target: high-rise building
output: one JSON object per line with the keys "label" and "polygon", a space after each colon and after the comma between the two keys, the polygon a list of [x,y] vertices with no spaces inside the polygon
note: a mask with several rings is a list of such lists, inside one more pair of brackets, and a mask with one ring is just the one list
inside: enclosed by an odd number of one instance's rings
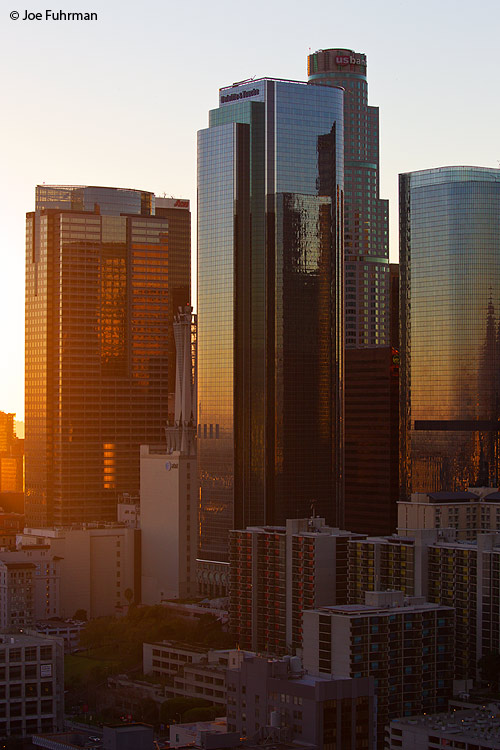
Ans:
{"label": "high-rise building", "polygon": [[248,649],[273,653],[288,653],[302,646],[302,610],[330,604],[345,604],[348,600],[348,548],[350,540],[361,536],[326,526],[324,520],[318,517],[309,519],[289,519],[285,527],[249,527],[244,530],[231,530],[230,538],[230,627],[240,646]]}
{"label": "high-rise building", "polygon": [[499,377],[500,337],[499,333],[500,299],[500,169],[456,166],[432,169],[400,175],[401,291],[401,500],[409,500],[412,492],[427,492],[465,490],[470,486],[499,487],[499,447],[500,385]]}
{"label": "high-rise building", "polygon": [[[168,218],[155,215],[155,198],[152,193],[118,188],[37,186],[35,211],[27,214],[26,249],[26,522],[34,527],[116,519],[117,496],[139,491],[139,444],[162,442],[169,406],[169,372],[174,371],[173,304],[189,293],[190,279],[189,233],[184,235],[183,253],[173,240]],[[170,257],[170,242],[177,248]],[[188,206],[176,209],[190,214]]]}
{"label": "high-rise building", "polygon": [[16,437],[15,424],[15,414],[11,413],[0,412],[0,493],[12,493],[15,495],[24,492],[24,439],[20,439]]}
{"label": "high-rise building", "polygon": [[318,51],[308,56],[309,85],[341,86],[345,89],[344,102],[344,128],[345,198],[344,202],[345,314],[345,528],[369,534],[391,534],[396,528],[398,490],[399,420],[399,395],[398,368],[394,363],[399,351],[393,333],[398,324],[397,310],[390,309],[394,296],[390,293],[394,282],[389,263],[388,228],[388,201],[379,198],[379,112],[377,107],[368,106],[367,64],[365,55],[351,50],[335,48]]}
{"label": "high-rise building", "polygon": [[310,84],[325,86],[341,86],[345,89],[344,102],[344,186],[345,190],[344,213],[345,251],[345,330],[346,348],[388,346],[390,342],[390,279],[388,229],[388,201],[379,198],[379,107],[368,106],[367,62],[365,55],[348,49],[336,48],[320,50],[308,56],[308,79]]}
{"label": "high-rise building", "polygon": [[263,79],[239,83],[220,91],[220,107],[210,112],[209,128],[198,134],[198,460],[201,489],[201,559],[228,560],[228,530],[262,524],[283,524],[287,518],[308,517],[312,507],[330,523],[341,523],[343,488],[342,390],[343,386],[342,244],[343,182],[343,90],[281,80]]}

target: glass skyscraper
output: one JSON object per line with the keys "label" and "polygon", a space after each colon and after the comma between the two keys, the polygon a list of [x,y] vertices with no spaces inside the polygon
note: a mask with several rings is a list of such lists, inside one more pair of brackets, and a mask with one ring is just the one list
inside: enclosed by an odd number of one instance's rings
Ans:
{"label": "glass skyscraper", "polygon": [[401,383],[401,461],[402,499],[408,498],[411,492],[464,489],[469,486],[499,486],[500,358],[500,170],[476,167],[445,167],[400,175]]}
{"label": "glass skyscraper", "polygon": [[341,86],[345,89],[344,103],[345,199],[344,229],[345,233],[345,333],[347,349],[390,345],[390,277],[388,231],[388,201],[379,198],[379,107],[368,106],[367,64],[365,55],[348,49],[336,48],[318,51],[308,56],[308,79],[310,84]]}
{"label": "glass skyscraper", "polygon": [[272,79],[246,81],[220,90],[220,107],[210,112],[209,127],[198,135],[198,461],[201,489],[201,559],[227,561],[229,529],[258,524],[277,523],[315,511],[332,522],[340,522],[342,510],[343,265],[342,261],[343,171],[343,90]]}
{"label": "glass skyscraper", "polygon": [[42,186],[36,188],[36,210],[26,215],[26,482],[25,509],[28,526],[38,526],[116,520],[116,501],[120,494],[139,492],[139,444],[163,442],[169,410],[169,373],[176,368],[173,335],[174,304],[187,303],[190,285],[190,238],[169,257],[169,219],[155,214],[155,196],[149,192],[113,188],[52,186]]}

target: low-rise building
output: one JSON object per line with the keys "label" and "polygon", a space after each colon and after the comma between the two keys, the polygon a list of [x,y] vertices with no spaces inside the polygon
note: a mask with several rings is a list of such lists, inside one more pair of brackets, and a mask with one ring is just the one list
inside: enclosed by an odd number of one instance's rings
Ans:
{"label": "low-rise building", "polygon": [[462,710],[453,712],[434,714],[409,718],[401,718],[391,721],[387,731],[386,746],[387,750],[401,750],[401,748],[411,748],[411,750],[431,750],[445,747],[466,750],[500,750],[500,706],[493,704],[480,709]]}
{"label": "low-rise building", "polygon": [[53,732],[62,731],[64,715],[64,683],[63,644],[62,639],[42,636],[33,631],[3,630],[0,634],[0,737],[17,736],[23,737],[42,732]]}
{"label": "low-rise building", "polygon": [[164,641],[159,643],[143,643],[143,668],[144,674],[164,678],[167,683],[166,690],[170,697],[178,697],[201,698],[207,700],[211,703],[226,707],[226,671],[229,665],[242,658],[245,652],[233,649],[215,650]]}
{"label": "low-rise building", "polygon": [[345,750],[373,750],[375,746],[375,716],[374,679],[367,676],[356,679],[310,674],[304,671],[299,656],[277,659],[252,655],[247,655],[234,667],[227,671],[227,712],[228,732],[235,731],[252,741],[280,741],[304,743],[319,748],[341,748]]}
{"label": "low-rise building", "polygon": [[[141,595],[140,556],[140,531],[115,523],[89,523],[60,528],[27,528],[18,538],[18,548],[27,560],[34,560],[42,547],[47,548],[47,557],[58,560],[59,594],[59,609],[48,615],[71,619],[78,609],[85,610],[88,618],[117,614],[125,610],[131,600],[140,601]],[[43,614],[39,613],[37,617],[42,618]]]}

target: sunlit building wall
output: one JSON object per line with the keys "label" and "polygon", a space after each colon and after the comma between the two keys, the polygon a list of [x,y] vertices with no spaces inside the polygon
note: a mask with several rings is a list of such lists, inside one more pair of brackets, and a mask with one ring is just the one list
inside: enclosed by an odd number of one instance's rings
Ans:
{"label": "sunlit building wall", "polygon": [[153,193],[113,188],[42,186],[36,188],[36,211],[27,214],[26,241],[26,511],[28,524],[40,526],[116,519],[117,497],[123,493],[137,494],[139,487],[139,447],[142,442],[161,443],[169,411],[169,371],[174,369],[173,302],[189,294],[190,278],[189,233],[184,238],[184,250],[169,254],[169,219],[155,215],[155,199]]}
{"label": "sunlit building wall", "polygon": [[341,522],[343,482],[342,390],[343,385],[342,244],[343,180],[343,93],[340,89],[263,78],[220,90],[220,107],[210,113],[209,127],[198,135],[198,462],[201,488],[200,559],[227,561],[229,529],[264,523],[283,523],[289,518],[308,516],[312,506],[329,522]]}
{"label": "sunlit building wall", "polygon": [[499,482],[500,348],[500,170],[476,167],[445,167],[400,175],[401,293],[401,500],[410,500],[411,493],[462,490],[476,486],[498,487]]}

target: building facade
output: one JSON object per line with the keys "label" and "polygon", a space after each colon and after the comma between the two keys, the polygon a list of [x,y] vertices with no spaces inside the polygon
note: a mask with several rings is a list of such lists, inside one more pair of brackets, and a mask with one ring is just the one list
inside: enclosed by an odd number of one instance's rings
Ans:
{"label": "building facade", "polygon": [[153,193],[113,188],[44,186],[37,186],[35,211],[27,214],[26,237],[26,521],[33,526],[116,520],[117,497],[125,492],[135,494],[139,489],[139,445],[146,442],[161,443],[169,406],[169,368],[173,370],[175,359],[172,326],[175,300],[181,299],[190,282],[190,247],[186,241],[184,252],[169,256],[169,219],[155,215],[155,199]]}
{"label": "building facade", "polygon": [[375,713],[374,680],[368,677],[355,679],[337,678],[304,673],[299,657],[275,659],[253,655],[244,657],[239,666],[227,670],[227,713],[228,731],[237,731],[243,736],[263,744],[274,744],[280,741],[333,750],[375,750]]}
{"label": "building facade", "polygon": [[401,592],[374,592],[366,595],[366,604],[329,607],[306,611],[304,615],[304,668],[312,674],[328,674],[345,678],[374,677],[377,700],[377,748],[384,749],[385,727],[389,720],[401,716],[410,716],[446,708],[447,700],[452,694],[454,641],[453,625],[454,613],[451,607],[426,603],[421,600],[405,600]]}
{"label": "building facade", "polygon": [[2,666],[0,681],[0,736],[5,738],[10,736],[27,737],[38,732],[49,732],[62,731],[64,718],[64,659],[62,639],[44,636],[29,630],[22,633],[17,630],[6,630],[0,632],[0,662]]}
{"label": "building facade", "polygon": [[324,49],[308,55],[308,80],[310,84],[325,86],[342,86],[344,90],[344,147],[345,169],[344,184],[345,190],[344,213],[345,248],[345,327],[346,349],[390,345],[390,282],[388,224],[388,201],[379,198],[379,109],[368,104],[367,62],[364,54],[345,49]]}
{"label": "building facade", "polygon": [[499,389],[498,370],[498,329],[500,306],[500,169],[456,166],[400,174],[401,381],[401,500],[410,500],[411,493],[464,490],[469,486],[499,487],[498,446]]}
{"label": "building facade", "polygon": [[228,561],[228,530],[258,524],[283,524],[287,518],[308,516],[312,502],[329,523],[341,518],[343,494],[342,422],[343,352],[343,248],[343,94],[340,89],[262,78],[220,90],[220,107],[210,113],[209,128],[198,133],[198,456],[201,491],[201,559]]}
{"label": "building facade", "polygon": [[288,520],[286,527],[250,527],[230,532],[230,628],[242,648],[278,654],[287,653],[302,646],[302,614],[304,610],[328,604],[345,604],[348,599],[348,547],[350,539],[358,535],[326,526],[323,518]]}

